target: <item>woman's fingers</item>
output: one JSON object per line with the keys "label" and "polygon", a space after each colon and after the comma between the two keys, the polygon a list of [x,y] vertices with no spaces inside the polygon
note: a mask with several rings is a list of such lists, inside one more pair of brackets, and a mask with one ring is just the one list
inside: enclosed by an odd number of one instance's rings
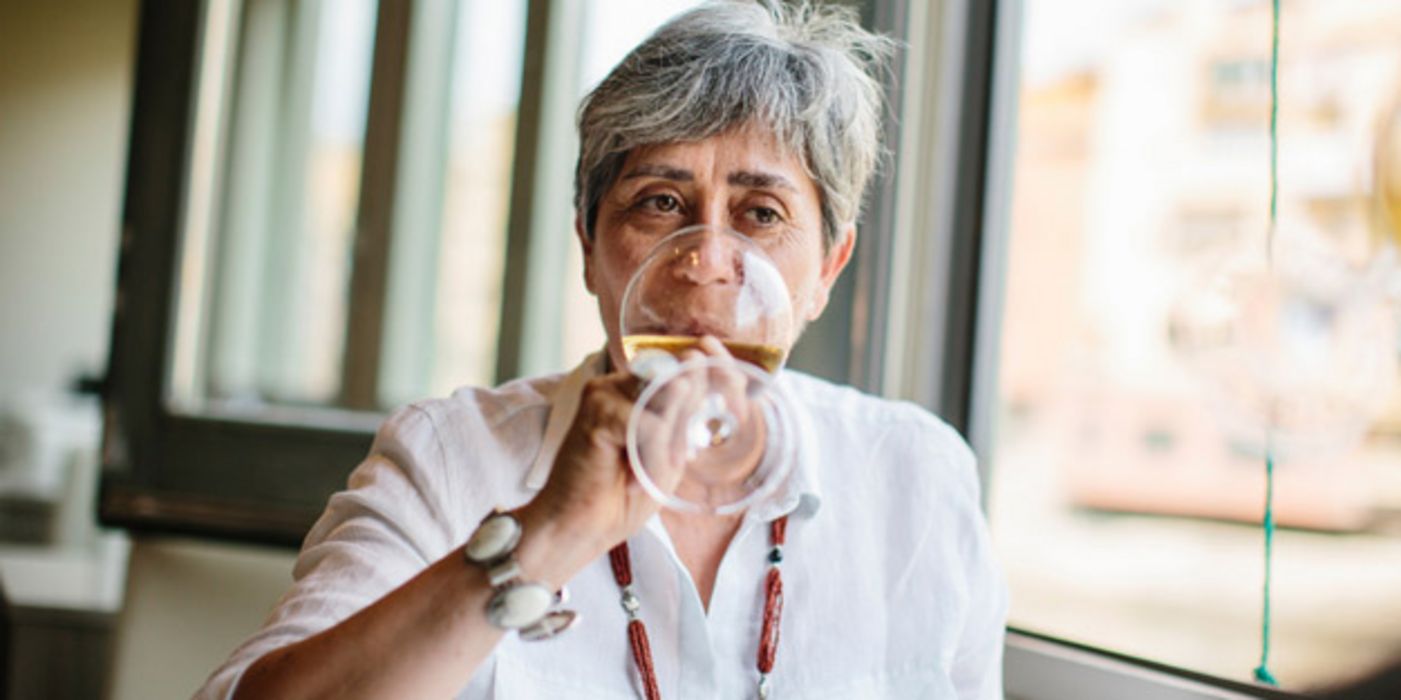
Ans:
{"label": "woman's fingers", "polygon": [[610,375],[589,380],[584,387],[574,428],[587,434],[595,444],[607,444],[611,446],[622,446],[626,439],[626,429],[633,405],[630,385],[626,382],[632,378]]}
{"label": "woman's fingers", "polygon": [[732,355],[720,340],[714,336],[710,335],[702,336],[698,343],[698,347],[702,353],[708,356],[715,357],[731,357]]}
{"label": "woman's fingers", "polygon": [[694,406],[694,382],[687,376],[679,375],[671,378],[664,390],[665,400],[651,402],[655,411],[650,410],[638,415],[639,424],[637,434],[639,452],[642,462],[641,467],[646,470],[653,483],[665,493],[672,493],[685,470],[688,457],[686,453],[687,443],[685,438],[686,422]]}
{"label": "woman's fingers", "polygon": [[553,512],[561,514],[572,526],[586,528],[596,533],[601,540],[614,542],[628,535],[645,517],[645,506],[632,497],[630,487],[632,478],[627,465],[626,448],[627,427],[633,408],[632,395],[637,391],[636,380],[627,375],[615,374],[590,379],[582,389],[578,411],[557,455],[549,480],[539,497],[550,504]]}
{"label": "woman's fingers", "polygon": [[720,340],[708,335],[677,356],[682,364],[673,372],[655,380],[645,405],[636,403],[650,384],[625,371],[589,379],[582,390],[578,413],[557,459],[547,490],[551,501],[580,515],[585,522],[611,523],[602,527],[614,536],[626,537],[658,508],[658,504],[645,494],[632,473],[628,453],[629,421],[637,421],[637,455],[650,480],[665,493],[673,494],[691,469],[702,468],[703,481],[721,484],[734,480],[726,475],[749,460],[739,459],[752,434],[746,389],[754,382]]}
{"label": "woman's fingers", "polygon": [[720,340],[712,336],[704,336],[698,344],[701,350],[714,360],[711,371],[706,374],[710,390],[721,395],[726,403],[741,421],[748,420],[749,396],[751,379],[743,360],[736,359]]}

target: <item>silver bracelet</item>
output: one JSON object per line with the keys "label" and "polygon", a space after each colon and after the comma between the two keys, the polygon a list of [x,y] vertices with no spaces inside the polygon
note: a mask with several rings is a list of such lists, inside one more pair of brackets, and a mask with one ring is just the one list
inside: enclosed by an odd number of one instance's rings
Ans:
{"label": "silver bracelet", "polygon": [[467,563],[485,568],[488,580],[494,592],[486,607],[486,617],[493,626],[508,630],[516,630],[521,638],[530,641],[547,639],[564,631],[576,621],[579,615],[573,610],[553,609],[567,600],[567,591],[563,588],[556,594],[543,584],[526,580],[514,555],[523,535],[523,528],[518,520],[508,513],[494,512],[485,518],[462,549]]}

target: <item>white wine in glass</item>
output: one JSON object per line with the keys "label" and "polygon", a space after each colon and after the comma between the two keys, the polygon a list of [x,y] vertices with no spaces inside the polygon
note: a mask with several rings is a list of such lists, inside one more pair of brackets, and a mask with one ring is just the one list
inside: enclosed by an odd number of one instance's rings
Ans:
{"label": "white wine in glass", "polygon": [[[623,337],[621,341],[626,359],[631,363],[636,359],[639,353],[648,350],[660,350],[679,358],[688,350],[698,349],[700,338],[692,336],[652,334],[637,334]],[[721,342],[732,356],[756,366],[771,374],[777,373],[784,363],[786,353],[784,349],[777,345],[722,339]]]}

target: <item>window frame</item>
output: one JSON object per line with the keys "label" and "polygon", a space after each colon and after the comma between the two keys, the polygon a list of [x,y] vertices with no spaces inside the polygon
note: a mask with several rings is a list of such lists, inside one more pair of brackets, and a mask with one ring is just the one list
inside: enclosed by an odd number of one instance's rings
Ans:
{"label": "window frame", "polygon": [[[114,318],[104,400],[102,466],[97,515],[103,524],[137,531],[193,535],[296,547],[319,513],[328,495],[341,487],[349,468],[364,458],[373,433],[363,416],[321,416],[317,422],[252,420],[213,412],[194,416],[173,410],[167,399],[177,290],[190,158],[194,145],[198,82],[209,3],[143,0],[139,17],[136,68]],[[378,102],[372,94],[366,129],[364,182],[392,182],[393,176],[375,170],[394,167],[398,114],[374,105],[389,103],[381,92]],[[402,69],[409,3],[384,2],[379,6],[372,73]],[[369,222],[388,215],[387,199],[362,194],[360,216]]]}
{"label": "window frame", "polygon": [[[192,155],[199,147],[228,148],[228,133],[199,134],[199,93],[210,7],[244,9],[234,0],[143,0],[140,13],[120,257],[105,395],[103,465],[98,507],[101,523],[140,532],[183,534],[295,548],[347,475],[366,455],[381,413],[369,411],[378,392],[389,268],[402,152],[401,126],[413,114],[405,99],[414,77],[406,74],[418,13],[434,10],[432,0],[381,0],[377,10],[350,292],[355,311],[347,321],[341,401],[353,410],[277,408],[264,415],[251,415],[214,406],[183,412],[168,399],[176,327],[183,238],[192,215],[213,221],[221,215],[216,195],[212,213],[187,211],[189,196],[204,197],[224,183],[217,172],[202,194],[190,188]],[[529,0],[509,209],[496,367],[497,381],[559,368],[558,349],[524,340],[560,327],[564,264],[558,232],[570,229],[545,202],[569,198],[573,173],[538,166],[545,155],[574,151],[572,58],[582,4],[577,0]],[[886,230],[892,172],[878,175],[872,207],[849,273],[834,288],[826,315],[811,326],[789,365],[873,391],[878,389],[873,368],[884,324],[872,299],[891,257],[880,231]],[[867,24],[899,37],[909,0],[832,0],[859,8]],[[893,111],[886,123],[895,136]]]}
{"label": "window frame", "polygon": [[[941,0],[911,7],[905,36],[911,48],[906,71],[912,78],[902,115],[896,178],[907,186],[892,193],[895,225],[892,288],[910,279],[908,296],[890,300],[876,385],[884,395],[912,400],[937,413],[965,436],[977,455],[990,454],[1005,283],[1018,102],[1021,32],[1024,10],[1022,0]],[[1131,697],[1170,700],[1254,697],[1281,700],[1306,696],[1266,686],[1221,678],[1010,626],[1004,653],[1004,689],[1009,698],[1064,700]],[[978,464],[985,505],[991,466],[985,459]]]}

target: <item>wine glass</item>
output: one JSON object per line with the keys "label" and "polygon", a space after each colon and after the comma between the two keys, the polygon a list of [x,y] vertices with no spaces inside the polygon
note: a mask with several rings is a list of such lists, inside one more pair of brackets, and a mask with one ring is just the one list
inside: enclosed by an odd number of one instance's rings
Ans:
{"label": "wine glass", "polygon": [[[629,463],[644,489],[666,507],[679,511],[725,515],[738,513],[776,495],[795,461],[791,401],[776,380],[795,334],[790,292],[776,266],[753,240],[728,229],[702,225],[680,229],[654,245],[624,290],[619,329],[629,371],[646,382],[635,404],[628,426]],[[701,340],[708,335],[718,340],[724,350]]]}

